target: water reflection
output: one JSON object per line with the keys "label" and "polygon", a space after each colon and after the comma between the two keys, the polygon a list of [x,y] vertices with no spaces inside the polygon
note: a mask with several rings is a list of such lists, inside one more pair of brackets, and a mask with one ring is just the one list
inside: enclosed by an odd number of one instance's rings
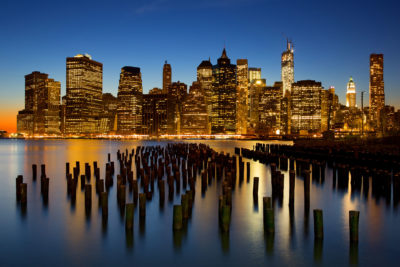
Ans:
{"label": "water reflection", "polygon": [[[109,193],[110,209],[107,219],[103,220],[99,196],[91,187],[90,205],[86,205],[85,188],[88,183],[95,188],[94,161],[100,170],[100,179],[105,180],[106,153],[110,153],[113,160],[118,148],[122,151],[136,149],[138,145],[157,145],[166,143],[146,142],[119,142],[80,140],[67,141],[25,141],[13,146],[20,153],[9,160],[10,154],[5,154],[0,143],[0,156],[3,161],[0,165],[6,171],[0,182],[1,195],[6,196],[14,201],[15,181],[8,178],[24,170],[24,177],[32,177],[28,182],[28,207],[0,204],[6,219],[13,210],[18,220],[10,219],[16,230],[7,225],[3,227],[4,232],[9,231],[18,241],[19,232],[30,231],[27,240],[32,248],[32,255],[40,253],[41,241],[55,246],[49,248],[49,254],[61,250],[61,255],[79,255],[83,249],[93,249],[99,259],[105,259],[111,252],[119,257],[123,263],[132,262],[132,257],[120,254],[121,248],[131,250],[136,242],[135,251],[141,250],[141,255],[135,256],[141,263],[145,259],[154,263],[147,251],[160,251],[158,256],[165,260],[171,257],[164,241],[172,239],[174,251],[183,255],[183,251],[193,256],[198,265],[204,265],[205,259],[196,256],[196,252],[206,249],[216,264],[222,264],[224,259],[230,263],[238,265],[246,265],[242,258],[250,258],[254,255],[274,265],[291,255],[305,265],[320,264],[328,264],[337,257],[336,253],[327,249],[331,247],[343,247],[345,253],[349,253],[350,264],[365,263],[364,256],[373,253],[378,258],[372,260],[371,264],[380,261],[386,262],[381,255],[385,255],[390,259],[395,258],[384,250],[398,242],[399,238],[392,234],[395,228],[400,222],[399,216],[395,212],[398,208],[399,198],[393,187],[393,193],[385,195],[385,191],[372,191],[372,178],[362,175],[361,180],[353,180],[354,175],[349,171],[346,185],[346,177],[340,182],[329,166],[324,169],[320,167],[320,172],[310,184],[310,197],[306,197],[304,177],[296,176],[295,199],[293,209],[288,206],[289,190],[288,171],[280,170],[285,177],[283,197],[277,199],[275,216],[277,222],[275,235],[262,234],[262,215],[259,211],[258,197],[252,198],[252,184],[246,176],[247,183],[243,183],[237,175],[236,180],[239,186],[232,192],[233,203],[232,226],[231,232],[216,232],[218,227],[215,210],[222,183],[218,176],[219,184],[208,179],[204,199],[198,195],[195,203],[196,207],[190,215],[192,225],[177,233],[173,232],[170,226],[172,222],[171,213],[173,203],[181,199],[174,195],[184,192],[188,184],[181,183],[179,187],[166,186],[163,197],[158,187],[150,184],[152,199],[147,201],[149,211],[146,218],[138,218],[139,223],[133,227],[139,232],[139,239],[134,240],[134,230],[126,232],[123,226],[124,213],[117,200],[117,186],[104,188]],[[310,208],[317,206],[322,208],[326,216],[327,232],[323,242],[316,240],[308,245]],[[351,244],[347,252],[348,240],[348,209],[362,210],[364,215],[360,219],[360,233],[363,237],[363,247],[358,252],[358,247]],[[269,166],[251,160],[251,180],[256,176],[260,177],[259,197],[272,195]],[[81,162],[79,175],[77,179],[80,189],[66,198],[67,184],[65,173],[65,163],[70,161],[72,173],[77,161]],[[41,192],[40,180],[33,181],[33,165],[46,164],[45,175],[50,178],[50,186],[47,199]],[[233,154],[232,142],[222,142],[214,146],[219,149]],[[197,192],[201,192],[201,175],[198,175],[194,186]],[[132,202],[132,186],[127,188],[126,202]],[[90,162],[90,176],[85,174],[86,162]],[[2,247],[5,252],[18,248],[11,243],[10,248]],[[335,259],[342,265],[348,264],[348,258],[343,260]],[[115,172],[120,174],[120,166],[116,163]],[[4,162],[13,167],[8,171]],[[136,170],[133,163],[133,172],[136,180]],[[45,235],[44,228],[52,234]],[[296,228],[301,231],[296,237]],[[239,141],[236,145],[243,146]],[[38,179],[41,174],[38,169]],[[391,207],[386,211],[385,206]]]}

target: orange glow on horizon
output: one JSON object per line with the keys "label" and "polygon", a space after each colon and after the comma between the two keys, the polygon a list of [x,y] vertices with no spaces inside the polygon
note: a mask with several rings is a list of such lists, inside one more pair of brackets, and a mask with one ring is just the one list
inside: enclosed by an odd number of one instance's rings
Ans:
{"label": "orange glow on horizon", "polygon": [[13,110],[0,110],[1,115],[0,126],[0,130],[4,130],[10,133],[16,132],[17,125],[16,118],[18,113],[17,109]]}

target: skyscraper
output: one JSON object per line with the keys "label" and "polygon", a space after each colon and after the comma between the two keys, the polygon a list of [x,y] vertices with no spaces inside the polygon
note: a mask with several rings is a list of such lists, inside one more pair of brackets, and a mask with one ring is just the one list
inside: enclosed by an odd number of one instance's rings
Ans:
{"label": "skyscraper", "polygon": [[208,118],[207,107],[204,95],[202,91],[201,84],[198,82],[193,82],[192,86],[190,87],[189,94],[184,98],[182,107],[181,126],[181,134],[209,134],[208,129]]}
{"label": "skyscraper", "polygon": [[248,133],[255,133],[255,130],[258,128],[259,124],[259,108],[260,96],[265,89],[266,87],[266,80],[264,79],[254,79],[250,85],[249,94],[249,112],[248,119],[249,123],[248,128]]}
{"label": "skyscraper", "polygon": [[248,98],[249,80],[248,63],[247,59],[237,59],[237,89],[236,112],[236,121],[237,125],[236,128],[237,134],[247,134],[247,126],[248,104]]}
{"label": "skyscraper", "polygon": [[379,121],[379,112],[384,108],[385,104],[384,84],[383,71],[383,62],[384,64],[383,54],[370,54],[370,74],[369,91],[370,97],[369,101],[370,119],[374,122],[373,125]]}
{"label": "skyscraper", "polygon": [[173,135],[180,134],[181,125],[181,121],[182,103],[187,93],[187,85],[179,81],[171,84],[168,91],[167,98],[167,123],[168,133]]}
{"label": "skyscraper", "polygon": [[168,93],[169,88],[171,84],[172,78],[172,76],[171,65],[166,62],[168,61],[165,61],[165,63],[163,67],[163,85],[162,89],[164,94]]}
{"label": "skyscraper", "polygon": [[249,74],[248,75],[249,79],[249,83],[253,83],[255,79],[256,80],[262,79],[261,78],[261,68],[249,68],[248,70]]}
{"label": "skyscraper", "polygon": [[153,88],[149,93],[143,95],[143,103],[142,116],[143,114],[142,123],[142,128],[143,134],[149,134],[147,135],[157,136],[167,134],[167,94],[163,94],[161,89]]}
{"label": "skyscraper", "polygon": [[289,91],[290,94],[292,85],[294,82],[294,61],[293,46],[292,42],[288,41],[287,42],[287,50],[282,53],[281,64],[281,77],[283,84],[283,90],[282,94],[285,95],[287,91],[288,93]]}
{"label": "skyscraper", "polygon": [[102,63],[96,62],[87,54],[83,55],[79,54],[74,57],[68,57],[66,60],[66,112],[65,133],[70,134],[89,134],[98,132],[99,121],[99,117],[102,111],[102,89],[103,67]]}
{"label": "skyscraper", "polygon": [[321,95],[322,87],[321,83],[311,80],[304,80],[293,83],[291,95],[291,133],[316,132],[321,130]]}
{"label": "skyscraper", "polygon": [[200,84],[203,94],[204,94],[207,107],[207,112],[209,119],[208,118],[209,123],[208,127],[210,132],[211,128],[211,124],[210,120],[212,113],[212,104],[211,100],[212,96],[212,86],[213,78],[212,65],[210,60],[203,60],[197,68],[197,80]]}
{"label": "skyscraper", "polygon": [[350,79],[347,85],[346,102],[346,106],[350,108],[355,108],[356,106],[356,87],[352,77],[350,77]]}
{"label": "skyscraper", "polygon": [[29,134],[60,134],[60,94],[61,86],[60,82],[48,78],[48,74],[37,72],[33,72],[25,76],[25,109],[19,112],[17,119],[17,130],[22,133]]}
{"label": "skyscraper", "polygon": [[269,86],[264,88],[261,92],[259,98],[259,124],[257,128],[257,132],[262,135],[274,135],[280,133],[280,128],[281,102],[282,96],[281,92],[282,88],[280,83],[275,83],[274,86]]}
{"label": "skyscraper", "polygon": [[230,59],[227,57],[226,50],[224,49],[221,56],[218,60],[217,65],[213,66],[213,82],[212,105],[212,109],[211,128],[212,134],[235,134],[236,132],[236,66],[230,63]]}
{"label": "skyscraper", "polygon": [[124,134],[139,134],[142,121],[142,93],[143,95],[142,82],[140,68],[136,67],[125,66],[121,70],[118,90],[117,131]]}

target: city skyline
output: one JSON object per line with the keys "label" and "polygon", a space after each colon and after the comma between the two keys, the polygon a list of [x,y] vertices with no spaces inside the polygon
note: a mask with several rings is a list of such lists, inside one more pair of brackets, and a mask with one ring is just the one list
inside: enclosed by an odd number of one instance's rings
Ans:
{"label": "city skyline", "polygon": [[[292,16],[284,23],[282,18],[273,15],[277,22],[273,26],[266,24],[267,20],[255,15],[282,9],[283,4],[279,1],[252,1],[252,5],[248,5],[243,1],[234,1],[230,6],[223,1],[217,1],[215,5],[201,7],[176,1],[161,1],[158,7],[143,9],[139,12],[130,14],[121,11],[121,7],[129,5],[123,2],[117,10],[113,8],[109,13],[115,16],[115,11],[120,11],[124,20],[135,20],[142,27],[140,31],[145,38],[143,42],[136,43],[122,31],[118,33],[110,31],[122,22],[113,22],[107,19],[111,26],[105,29],[103,34],[96,39],[89,41],[94,35],[99,33],[101,27],[85,27],[71,36],[74,23],[70,25],[65,24],[48,27],[49,36],[44,36],[42,45],[38,46],[34,41],[44,34],[21,36],[20,24],[11,25],[12,19],[5,13],[3,19],[9,18],[11,22],[2,21],[11,27],[3,32],[8,37],[2,45],[2,51],[10,51],[14,53],[2,54],[0,85],[2,119],[0,128],[11,131],[15,129],[17,112],[23,108],[24,81],[23,76],[34,71],[40,71],[61,82],[61,95],[65,95],[66,88],[65,75],[65,58],[80,53],[87,53],[104,65],[103,93],[110,93],[117,96],[119,71],[124,66],[136,66],[141,68],[144,94],[154,87],[162,88],[162,64],[166,59],[172,66],[172,82],[180,81],[189,85],[196,80],[196,68],[201,61],[210,58],[214,66],[224,44],[232,61],[243,58],[248,60],[248,67],[260,68],[268,86],[272,86],[275,81],[280,81],[280,58],[288,36],[294,42],[295,81],[311,79],[322,82],[322,86],[327,90],[332,84],[335,88],[341,103],[345,103],[346,85],[351,75],[357,83],[357,92],[364,91],[368,92],[369,76],[369,55],[373,53],[381,53],[385,55],[385,85],[386,103],[398,108],[400,101],[399,78],[396,74],[400,60],[395,46],[397,35],[389,38],[387,32],[394,27],[395,16],[391,4],[387,2],[375,7],[374,2],[368,1],[360,6],[353,2],[335,6],[330,13],[325,13],[331,6],[309,1],[302,7],[295,1],[289,1],[291,5],[288,11]],[[192,35],[193,27],[203,33],[210,23],[206,22],[204,26],[199,24],[201,16],[205,11],[210,18],[220,16],[233,18],[241,11],[245,18],[253,18],[244,25],[255,25],[255,28],[231,27],[222,32],[210,29],[209,34],[205,38]],[[182,26],[181,20],[171,20],[170,25],[179,36],[167,37],[155,27],[162,18],[171,15],[174,10],[181,11],[188,20],[188,25]],[[88,15],[94,22],[100,20],[95,13],[106,14],[105,3],[100,3],[98,7],[92,7]],[[340,15],[348,9],[357,10],[356,19],[352,18],[345,23],[340,21]],[[56,7],[49,5],[46,10],[68,11],[72,6],[65,4]],[[311,19],[305,17],[311,14],[318,18],[325,17],[320,26],[315,26]],[[158,16],[153,26],[144,26],[148,20],[145,15]],[[50,21],[51,16],[40,21],[34,18],[29,28]],[[26,3],[21,12],[28,20],[31,16],[27,10],[33,7]],[[10,2],[3,11],[15,14],[15,7]],[[66,34],[60,41],[50,41],[50,36],[58,36]],[[249,37],[246,41],[239,41],[238,36],[244,33]],[[166,42],[155,45],[149,41],[156,35],[157,42]],[[111,45],[109,40],[118,39],[117,45]],[[83,19],[82,14],[78,11],[77,22]],[[368,31],[374,32],[374,38],[366,36]],[[360,106],[360,95],[357,93],[357,105]],[[254,10],[254,4],[260,5],[260,10]],[[303,12],[304,17],[296,14],[296,10]],[[375,9],[378,16],[370,19]],[[141,1],[134,10],[140,10]],[[317,47],[322,47],[324,51],[316,51]],[[237,21],[232,20],[233,25],[239,25]],[[171,3],[171,7],[166,7],[166,2]],[[91,6],[85,2],[82,7]],[[363,99],[370,98],[367,93]],[[295,20],[302,22],[294,25]],[[313,11],[307,10],[312,5]],[[69,42],[64,38],[72,38]],[[188,19],[194,14],[193,20]],[[223,22],[224,27],[229,23]],[[364,106],[368,105],[364,99]],[[382,32],[376,33],[379,28]],[[61,41],[61,46],[56,45]]]}

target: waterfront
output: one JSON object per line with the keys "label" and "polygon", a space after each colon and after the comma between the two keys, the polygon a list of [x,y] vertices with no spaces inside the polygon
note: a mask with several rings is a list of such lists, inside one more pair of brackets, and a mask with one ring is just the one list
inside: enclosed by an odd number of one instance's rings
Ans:
{"label": "waterfront", "polygon": [[[127,246],[124,222],[119,213],[116,198],[116,186],[112,187],[109,196],[109,211],[107,228],[103,230],[100,210],[96,196],[92,195],[93,203],[90,219],[85,217],[84,194],[78,187],[75,206],[71,206],[67,196],[65,173],[65,163],[97,161],[103,178],[107,154],[111,152],[111,160],[116,161],[116,150],[132,149],[138,146],[164,145],[168,142],[84,140],[0,140],[0,237],[0,265],[129,265],[133,264],[141,266],[149,264],[155,265],[198,266],[230,265],[237,266],[258,266],[262,264],[283,265],[348,265],[350,261],[365,265],[394,265],[400,250],[397,244],[400,240],[397,230],[400,220],[400,216],[391,201],[388,205],[383,199],[376,201],[370,192],[366,196],[362,191],[352,194],[350,186],[347,191],[332,190],[332,170],[327,168],[324,184],[312,183],[310,194],[310,214],[305,216],[303,180],[297,177],[295,183],[295,212],[290,214],[288,204],[288,172],[285,172],[284,193],[282,206],[275,202],[275,234],[272,240],[265,237],[263,227],[262,196],[271,196],[270,167],[251,160],[251,181],[238,184],[232,194],[233,208],[229,237],[220,234],[218,224],[218,197],[222,186],[214,181],[203,197],[200,190],[201,182],[197,178],[195,201],[186,234],[182,237],[181,246],[174,238],[172,228],[172,205],[180,202],[180,196],[175,194],[173,202],[166,201],[164,209],[160,211],[157,190],[151,202],[147,202],[145,227],[140,227],[138,209],[135,209],[133,246]],[[47,207],[43,206],[40,194],[40,181],[32,182],[32,164],[46,164],[46,174],[50,178],[49,203]],[[360,210],[360,237],[358,250],[350,250],[349,243],[348,210]],[[15,177],[20,174],[24,175],[24,180],[28,185],[28,204],[26,214],[22,212],[15,199]],[[256,141],[203,141],[197,141],[208,144],[215,150],[233,154],[235,147],[252,148]],[[321,208],[324,213],[324,238],[322,246],[314,246],[312,209]],[[253,202],[253,176],[260,177],[258,201]],[[133,197],[128,194],[127,203]]]}

